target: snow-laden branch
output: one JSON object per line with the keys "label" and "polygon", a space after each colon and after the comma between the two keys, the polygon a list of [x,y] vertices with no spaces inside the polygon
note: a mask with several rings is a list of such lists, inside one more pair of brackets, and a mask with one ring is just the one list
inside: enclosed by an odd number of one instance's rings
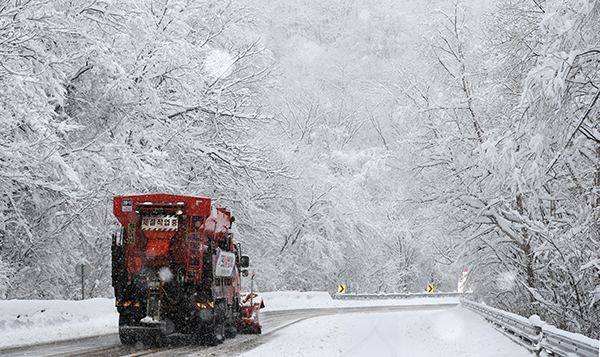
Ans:
{"label": "snow-laden branch", "polygon": [[593,99],[590,103],[584,115],[582,116],[577,124],[564,144],[563,148],[559,151],[552,161],[548,166],[546,170],[547,175],[552,169],[561,156],[562,156],[567,148],[571,143],[577,132],[581,130],[581,127],[590,114],[594,108],[598,99],[600,96],[600,89],[598,89]]}

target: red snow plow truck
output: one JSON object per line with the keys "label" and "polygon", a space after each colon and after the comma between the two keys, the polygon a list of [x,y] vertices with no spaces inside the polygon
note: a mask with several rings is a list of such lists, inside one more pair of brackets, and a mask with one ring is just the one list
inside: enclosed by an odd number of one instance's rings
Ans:
{"label": "red snow plow truck", "polygon": [[261,333],[261,326],[258,319],[260,306],[265,306],[251,293],[247,295],[240,294],[240,272],[246,276],[250,258],[241,254],[240,244],[235,242],[230,229],[234,219],[226,209],[212,207],[210,199],[205,198],[160,194],[114,197],[112,211],[122,226],[121,233],[113,235],[112,250],[112,279],[119,318],[119,333],[122,344],[133,344],[140,342],[148,345],[168,341],[170,336],[186,336],[197,343],[213,345],[220,343],[227,337],[234,337],[237,332]]}

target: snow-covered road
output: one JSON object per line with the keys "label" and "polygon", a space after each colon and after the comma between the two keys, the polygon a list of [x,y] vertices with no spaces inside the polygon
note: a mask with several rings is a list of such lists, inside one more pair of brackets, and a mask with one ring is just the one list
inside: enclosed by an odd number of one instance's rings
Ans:
{"label": "snow-covered road", "polygon": [[383,313],[356,313],[324,316],[307,319],[276,332],[267,338],[264,344],[243,354],[244,357],[275,356],[281,355],[290,356],[444,356],[466,357],[470,356],[531,357],[530,353],[493,329],[480,315],[461,307],[420,310],[418,306],[414,306],[410,311],[394,311]]}
{"label": "snow-covered road", "polygon": [[[404,300],[346,301],[334,300],[325,292],[278,292],[262,294],[267,308],[263,310],[263,336],[241,336],[214,348],[188,348],[170,351],[179,356],[201,356],[240,355],[245,357],[262,356],[488,356],[532,357],[530,353],[493,329],[481,316],[457,305],[458,301],[454,298],[431,298]],[[0,348],[12,347],[117,332],[117,314],[111,299],[94,299],[83,301],[0,301]],[[252,338],[251,348],[235,348],[236,344]],[[366,307],[370,311],[358,312]]]}

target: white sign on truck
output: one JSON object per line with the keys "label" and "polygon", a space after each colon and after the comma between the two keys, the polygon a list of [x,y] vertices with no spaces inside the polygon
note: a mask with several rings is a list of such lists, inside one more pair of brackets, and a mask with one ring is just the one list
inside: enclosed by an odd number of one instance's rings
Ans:
{"label": "white sign on truck", "polygon": [[235,264],[235,254],[224,251],[217,249],[216,255],[215,274],[216,277],[233,277]]}

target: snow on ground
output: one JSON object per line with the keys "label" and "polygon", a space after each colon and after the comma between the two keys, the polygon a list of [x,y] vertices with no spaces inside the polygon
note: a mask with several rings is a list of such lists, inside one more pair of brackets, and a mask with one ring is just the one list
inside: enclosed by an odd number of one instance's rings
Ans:
{"label": "snow on ground", "polygon": [[301,292],[287,291],[285,292],[273,292],[261,293],[260,296],[263,300],[265,304],[265,308],[260,311],[272,311],[294,309],[317,308],[352,307],[365,306],[378,306],[401,305],[416,305],[439,304],[458,303],[458,298],[454,298],[446,297],[442,298],[438,297],[424,298],[399,299],[377,300],[345,300],[333,299],[329,293],[325,292]]}
{"label": "snow on ground", "polygon": [[[35,344],[52,341],[65,340],[107,334],[118,333],[118,316],[113,299],[97,299],[78,301],[36,300],[0,300],[0,348],[4,348]],[[343,301],[335,300],[326,292],[276,292],[259,294],[264,299],[266,308],[261,311],[270,311],[291,309],[341,307],[374,305],[439,303],[456,302],[456,299],[425,299],[403,300]]]}
{"label": "snow on ground", "polygon": [[23,346],[53,341],[66,340],[105,334],[118,333],[118,316],[115,306],[114,299],[104,299],[98,298],[80,301],[44,300],[0,300],[0,348]]}
{"label": "snow on ground", "polygon": [[[530,354],[493,329],[482,317],[464,308],[457,307],[449,309],[362,314],[358,313],[311,318],[276,332],[266,339],[266,343],[242,356],[246,357],[283,355],[302,356],[399,356],[434,355],[457,356],[531,356]],[[118,332],[118,317],[113,299],[91,299],[82,301],[25,301],[5,300],[0,302],[0,349]],[[366,306],[439,304],[456,303],[457,298],[426,298],[386,300],[334,300],[326,292],[274,292],[260,294],[267,306],[261,311],[273,311],[291,309]]]}
{"label": "snow on ground", "polygon": [[489,357],[532,357],[532,354],[495,330],[480,315],[461,307],[455,307],[450,309],[380,313],[359,313],[325,316],[305,320],[276,332],[262,345],[240,356],[244,357],[275,356],[342,356],[346,357],[373,356],[406,356]]}

